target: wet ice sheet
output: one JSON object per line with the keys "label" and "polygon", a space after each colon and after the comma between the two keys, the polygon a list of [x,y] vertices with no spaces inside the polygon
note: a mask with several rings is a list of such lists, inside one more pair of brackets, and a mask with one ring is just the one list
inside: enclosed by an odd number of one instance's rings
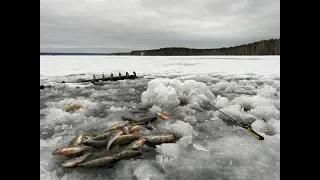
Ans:
{"label": "wet ice sheet", "polygon": [[[187,76],[180,76],[174,79],[154,79],[151,83],[149,79],[126,80],[115,82],[108,82],[104,85],[100,86],[73,84],[63,84],[55,85],[56,89],[46,89],[40,91],[40,179],[47,179],[279,179],[280,171],[280,80],[278,76],[238,75],[233,76],[227,75],[214,76],[206,74],[195,77]],[[121,116],[141,117],[153,114],[154,110],[160,108],[171,117],[166,121],[159,119],[154,123],[155,130],[144,130],[145,134],[174,133],[179,139],[176,143],[159,145],[155,148],[145,147],[143,155],[137,158],[120,161],[111,168],[81,169],[64,169],[58,166],[65,158],[61,157],[54,157],[50,154],[55,148],[65,145],[73,138],[75,134],[83,131],[102,130],[116,123],[122,122]],[[230,125],[225,117],[211,109],[191,94],[192,89],[201,97],[209,99],[211,103],[238,120],[253,122],[252,126],[258,133],[265,137],[265,141],[259,141],[239,127]],[[74,112],[65,112],[63,108],[70,103],[77,103],[84,107]],[[152,104],[142,104],[144,98],[151,98]],[[170,93],[161,94],[159,88],[170,89]],[[42,77],[41,82],[51,82],[52,78]],[[161,99],[166,99],[171,106],[165,106],[166,102]],[[140,97],[144,92],[148,92],[146,96]],[[150,107],[154,102],[158,106]],[[185,92],[185,97],[180,93]],[[160,100],[154,97],[160,96]],[[243,90],[243,87],[250,90]]]}

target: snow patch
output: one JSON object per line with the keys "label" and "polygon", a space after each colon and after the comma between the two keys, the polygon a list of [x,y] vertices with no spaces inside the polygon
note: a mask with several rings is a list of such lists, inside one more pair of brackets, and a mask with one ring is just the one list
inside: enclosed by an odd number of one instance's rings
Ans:
{"label": "snow patch", "polygon": [[181,103],[186,104],[190,103],[191,104],[199,105],[199,102],[203,103],[202,100],[194,96],[194,93],[200,96],[206,100],[215,100],[215,96],[208,88],[205,84],[201,82],[197,82],[193,80],[187,80],[183,82],[177,79],[168,79],[158,78],[153,80],[149,81],[147,90],[143,92],[141,96],[141,100],[142,104],[148,106],[157,105],[157,106],[170,108],[178,106]]}

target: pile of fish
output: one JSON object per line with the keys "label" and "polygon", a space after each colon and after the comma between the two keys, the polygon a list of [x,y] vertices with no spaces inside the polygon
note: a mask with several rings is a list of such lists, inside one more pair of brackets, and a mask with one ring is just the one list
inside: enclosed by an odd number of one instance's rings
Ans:
{"label": "pile of fish", "polygon": [[60,155],[69,157],[70,158],[61,164],[62,167],[85,167],[89,168],[94,167],[109,167],[119,160],[126,159],[142,155],[142,149],[144,144],[153,147],[162,143],[169,143],[173,142],[175,138],[174,135],[168,134],[161,134],[150,136],[143,136],[137,132],[142,127],[148,128],[149,125],[159,117],[163,119],[168,119],[165,114],[157,112],[157,116],[151,116],[138,119],[127,117],[121,117],[126,122],[119,124],[117,124],[98,134],[92,133],[85,133],[77,135],[67,146],[59,148],[52,152],[52,155]]}

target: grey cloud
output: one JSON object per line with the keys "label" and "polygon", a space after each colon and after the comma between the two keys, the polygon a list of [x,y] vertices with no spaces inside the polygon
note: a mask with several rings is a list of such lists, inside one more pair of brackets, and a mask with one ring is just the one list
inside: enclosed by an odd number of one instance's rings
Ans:
{"label": "grey cloud", "polygon": [[274,0],[265,1],[259,0],[219,0],[215,1],[209,0],[136,0],[129,1],[125,0],[40,0],[40,51],[79,52],[114,52],[175,46],[199,48],[213,48],[225,46],[232,46],[259,40],[280,37],[280,0]]}

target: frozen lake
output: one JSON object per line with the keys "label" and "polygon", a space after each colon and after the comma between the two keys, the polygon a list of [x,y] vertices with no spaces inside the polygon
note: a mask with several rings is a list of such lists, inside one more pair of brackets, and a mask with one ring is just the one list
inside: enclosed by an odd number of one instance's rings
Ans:
{"label": "frozen lake", "polygon": [[[223,180],[232,179],[237,180],[250,179],[271,180],[280,179],[280,56],[203,56],[169,57],[125,56],[40,56],[40,84],[54,86],[55,89],[46,88],[40,91],[40,179],[88,179],[99,180],[114,179],[163,180],[168,179],[199,180],[212,179]],[[120,160],[109,168],[94,168],[90,169],[80,168],[63,168],[59,165],[67,158],[50,155],[55,149],[66,145],[78,134],[89,131],[102,131],[115,124],[122,122],[121,116],[128,116],[138,118],[153,115],[155,110],[163,110],[170,118],[164,121],[159,118],[153,123],[153,130],[143,128],[138,131],[142,134],[149,135],[164,133],[173,134],[179,139],[174,143],[165,143],[153,148],[144,144],[142,155],[128,160]],[[119,72],[132,74],[133,70],[139,75],[147,78],[109,82],[95,86],[88,83],[68,83],[62,84],[56,83],[63,80],[67,82],[83,78],[92,78],[92,73],[99,77],[103,72],[107,77],[112,72],[116,77]],[[207,100],[222,111],[238,121],[252,123],[253,129],[264,137],[264,141],[259,141],[249,134],[243,128],[233,125],[227,118],[204,103],[194,93]],[[72,103],[80,104],[82,108],[74,112],[66,112],[65,107]]]}
{"label": "frozen lake", "polygon": [[267,75],[280,73],[280,56],[189,56],[185,57],[179,56],[167,56],[169,57],[153,56],[149,57],[145,56],[40,56],[40,74],[44,75],[53,76],[87,73],[97,73],[122,72],[126,71],[130,72],[135,71],[140,74],[157,74],[161,75],[174,74],[186,74],[205,73],[226,74],[224,73],[233,74],[238,74],[253,73]]}

